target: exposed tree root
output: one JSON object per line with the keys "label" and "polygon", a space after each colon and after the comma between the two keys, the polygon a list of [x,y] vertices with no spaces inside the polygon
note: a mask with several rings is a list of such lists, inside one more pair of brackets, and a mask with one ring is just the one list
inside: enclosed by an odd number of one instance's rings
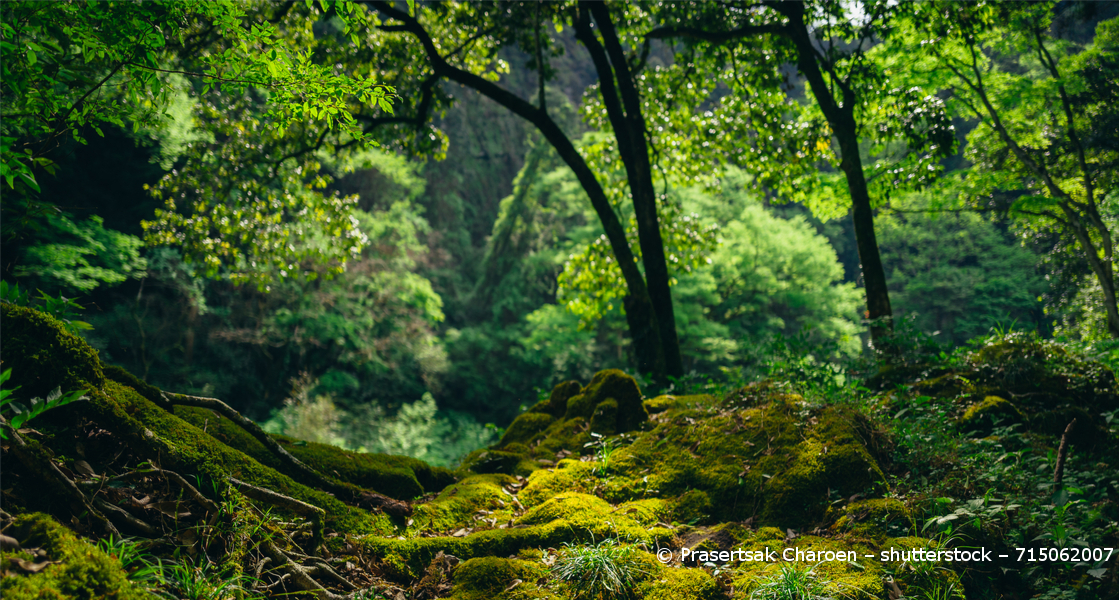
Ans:
{"label": "exposed tree root", "polygon": [[170,405],[195,407],[213,410],[224,416],[250,434],[286,465],[316,487],[333,494],[340,499],[350,502],[367,509],[378,509],[388,514],[399,517],[411,516],[412,512],[410,505],[375,492],[341,484],[331,480],[296,458],[257,424],[244,416],[219,399],[164,392],[164,397]]}
{"label": "exposed tree root", "polygon": [[32,473],[41,473],[46,480],[73,503],[84,510],[75,511],[75,515],[85,511],[103,534],[120,537],[120,533],[109,519],[92,505],[76,484],[61,471],[54,462],[41,451],[28,445],[17,432],[7,424],[6,420],[0,417],[0,427],[7,429],[9,436],[9,449],[22,464]]}
{"label": "exposed tree root", "polygon": [[162,532],[150,524],[142,520],[120,507],[110,503],[98,497],[94,497],[92,501],[93,505],[119,526],[129,529],[149,538],[155,538],[160,536]]}
{"label": "exposed tree root", "polygon": [[323,528],[325,513],[323,509],[268,489],[255,486],[231,477],[228,480],[236,489],[247,497],[279,507],[284,508],[308,518],[312,523],[312,538],[311,547],[309,551],[312,555],[316,554],[323,541]]}
{"label": "exposed tree root", "polygon": [[266,556],[274,563],[285,571],[290,576],[293,583],[302,590],[313,593],[321,600],[339,600],[345,597],[328,590],[312,578],[310,571],[298,564],[270,541],[266,541],[261,547]]}

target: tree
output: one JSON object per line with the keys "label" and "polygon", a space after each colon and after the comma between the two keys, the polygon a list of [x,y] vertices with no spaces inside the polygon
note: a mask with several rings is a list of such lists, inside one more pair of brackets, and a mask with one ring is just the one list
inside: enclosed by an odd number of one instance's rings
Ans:
{"label": "tree", "polygon": [[[191,0],[171,3],[95,2],[4,2],[0,30],[3,70],[0,88],[3,122],[0,134],[0,172],[5,188],[5,238],[24,236],[58,208],[37,202],[39,173],[53,171],[52,154],[67,137],[82,142],[89,133],[101,134],[104,126],[159,127],[167,123],[165,111],[175,94],[183,92],[182,75],[198,87],[185,86],[189,94],[251,96],[277,135],[319,120],[337,136],[368,142],[347,106],[352,101],[391,113],[392,89],[370,78],[334,72],[333,66],[317,62],[305,44],[289,44],[289,31],[277,26],[293,9],[294,2],[277,8],[230,1]],[[217,194],[219,201],[181,198],[173,209],[218,236],[244,232],[245,216],[275,222],[285,220],[282,194],[239,214],[237,195]],[[292,211],[330,230],[354,230],[327,198],[302,196]],[[351,3],[339,2],[332,7],[338,17],[359,22],[366,14]],[[150,242],[191,243],[173,223]],[[207,204],[235,207],[212,220],[193,219],[206,211]],[[291,245],[270,240],[263,245],[273,255],[283,255]],[[237,240],[250,247],[260,241],[260,228]],[[343,252],[327,252],[332,259],[344,260],[354,245],[342,243]],[[302,17],[303,42],[312,37],[306,14]],[[220,219],[240,216],[232,226],[221,226]],[[209,239],[197,240],[203,249]]]}
{"label": "tree", "polygon": [[[880,200],[894,188],[925,184],[937,170],[935,159],[951,155],[954,146],[953,129],[939,100],[914,89],[896,89],[872,55],[872,49],[891,33],[898,6],[875,0],[855,3],[822,0],[815,2],[703,3],[676,3],[659,6],[655,13],[661,25],[647,33],[650,39],[685,39],[699,48],[679,71],[696,79],[717,74],[730,93],[716,110],[708,111],[692,128],[705,147],[710,143],[728,160],[759,174],[759,183],[795,199],[799,194],[790,188],[816,178],[815,164],[831,149],[846,180],[846,193],[855,229],[872,337],[876,342],[891,329],[892,308],[874,228],[875,190]],[[785,92],[794,92],[781,69],[790,62],[804,78],[816,104],[809,110],[789,104]],[[873,145],[879,146],[879,156],[867,160],[863,155]],[[701,83],[698,89],[714,91],[714,83]],[[813,118],[816,110],[823,118]]]}
{"label": "tree", "polygon": [[[589,3],[577,5],[520,3],[506,4],[440,4],[422,12],[430,18],[410,15],[387,2],[369,2],[370,7],[391,21],[379,30],[410,34],[419,42],[435,79],[447,79],[472,88],[533,124],[575,174],[594,207],[627,288],[625,300],[626,316],[638,358],[639,370],[657,375],[683,375],[669,285],[669,276],[660,229],[640,105],[631,73],[609,13],[604,7]],[[627,240],[626,230],[600,181],[586,158],[549,113],[542,93],[536,106],[514,94],[478,72],[490,62],[470,56],[470,51],[490,59],[501,46],[521,46],[535,55],[542,88],[549,74],[543,57],[552,49],[552,41],[543,36],[544,24],[551,20],[559,23],[574,21],[578,38],[591,52],[609,110],[613,132],[626,167],[637,223],[644,274],[638,267],[636,254]],[[446,31],[451,21],[460,28],[453,36]],[[595,24],[603,34],[601,41],[593,30]],[[429,115],[418,111],[415,116],[422,121]],[[437,38],[441,32],[451,39]],[[430,110],[431,103],[419,107]]]}
{"label": "tree", "polygon": [[1119,58],[1119,18],[1100,22],[1093,42],[1081,45],[1055,36],[1054,28],[1055,3],[1013,3],[981,5],[966,3],[915,3],[906,52],[917,59],[912,70],[925,78],[925,85],[937,85],[950,91],[954,108],[961,114],[981,122],[969,135],[966,156],[976,165],[967,177],[965,198],[970,208],[1003,210],[1018,218],[1027,229],[1054,231],[1076,248],[1098,282],[1108,334],[1119,339],[1119,308],[1116,289],[1114,240],[1116,191],[1119,184]]}

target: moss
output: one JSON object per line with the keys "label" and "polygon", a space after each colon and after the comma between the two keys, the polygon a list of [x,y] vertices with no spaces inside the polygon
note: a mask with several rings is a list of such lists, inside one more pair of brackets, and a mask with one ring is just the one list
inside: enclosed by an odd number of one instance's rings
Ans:
{"label": "moss", "polygon": [[[650,526],[637,518],[641,510],[631,511],[613,507],[601,499],[588,494],[567,493],[557,495],[529,510],[512,524],[500,523],[499,527],[477,531],[463,536],[417,537],[402,539],[367,537],[359,541],[366,553],[380,560],[388,576],[405,581],[415,579],[440,550],[463,559],[485,556],[510,556],[529,549],[556,547],[564,543],[587,543],[608,538],[617,538],[655,545],[667,545],[673,540],[673,531],[662,527]],[[475,502],[457,507],[458,513],[444,522],[458,525],[473,522],[474,506],[488,506],[495,509],[495,515],[505,520],[511,513],[502,511],[496,503],[478,503],[476,499],[484,494],[477,490],[461,492],[465,498],[475,498]],[[452,497],[450,490],[466,484],[487,485],[472,478],[450,488],[433,503],[447,503]],[[422,527],[427,505],[422,505],[413,517],[416,527]],[[490,491],[501,489],[490,481]]]}
{"label": "moss", "polygon": [[[57,562],[34,574],[7,573],[0,583],[1,594],[6,600],[41,599],[70,599],[83,600],[94,598],[121,600],[152,598],[127,579],[127,574],[118,561],[95,546],[83,540],[48,516],[40,513],[18,516],[14,523],[5,533],[17,539],[23,547],[38,547],[45,551],[50,561]],[[0,561],[7,565],[8,553],[0,553]]]}
{"label": "moss", "polygon": [[[294,456],[326,476],[383,494],[394,498],[407,500],[421,496],[426,492],[413,471],[390,461],[394,457],[348,452],[334,446],[300,441],[283,436],[273,436]],[[203,408],[174,406],[175,415],[201,429],[224,444],[251,457],[269,468],[286,471],[286,466],[269,450],[255,438],[241,427],[217,413]],[[299,481],[303,474],[290,472]],[[306,485],[312,481],[301,480]]]}
{"label": "moss", "polygon": [[538,434],[546,430],[551,423],[556,419],[548,414],[540,412],[527,412],[516,417],[506,430],[497,446],[504,447],[513,443],[526,443],[530,441]]}
{"label": "moss", "polygon": [[621,371],[615,369],[598,372],[581,392],[567,401],[565,419],[571,419],[575,417],[591,418],[599,404],[608,399],[613,399],[616,403],[616,421],[613,431],[620,432],[630,431],[637,428],[648,419],[648,414],[643,405],[640,390],[635,380]]}
{"label": "moss", "polygon": [[700,394],[702,395],[687,395],[681,396],[667,395],[663,395],[644,401],[644,405],[649,415],[662,413],[670,409],[691,407],[693,408],[714,406],[718,400],[712,395]]}
{"label": "moss", "polygon": [[584,450],[584,444],[591,440],[588,421],[580,416],[572,419],[560,420],[552,423],[544,433],[542,438],[536,444],[534,453],[538,456],[554,456],[559,450],[566,450],[578,455]]}
{"label": "moss", "polygon": [[591,431],[599,433],[603,435],[613,435],[617,433],[616,429],[618,424],[619,410],[617,401],[611,397],[597,404],[591,419]]}
{"label": "moss", "polygon": [[674,506],[671,501],[658,498],[649,498],[640,500],[625,502],[616,507],[616,512],[629,517],[643,525],[652,525],[663,522],[668,521],[671,517]]}
{"label": "moss", "polygon": [[704,570],[692,568],[665,568],[638,587],[637,596],[646,600],[713,600],[722,599],[726,597],[719,585],[711,575]]}
{"label": "moss", "polygon": [[842,509],[842,513],[830,528],[833,532],[844,533],[858,538],[875,541],[880,543],[893,536],[903,535],[916,530],[916,525],[912,514],[904,504],[896,499],[869,499],[851,502]]}
{"label": "moss", "polygon": [[0,328],[3,332],[4,341],[0,355],[5,369],[13,369],[9,386],[22,386],[17,393],[19,398],[46,397],[55,387],[61,387],[63,391],[101,387],[105,380],[97,352],[82,339],[66,330],[64,324],[51,316],[33,309],[2,303],[0,307]]}
{"label": "moss", "polygon": [[979,430],[989,433],[995,421],[1002,420],[1011,423],[1021,423],[1025,421],[1025,415],[1012,403],[998,396],[986,396],[983,400],[969,407],[960,419],[960,425],[966,429]]}
{"label": "moss", "polygon": [[538,525],[561,522],[579,530],[592,531],[601,530],[605,524],[613,536],[631,542],[651,542],[654,536],[640,523],[621,511],[617,511],[606,501],[592,495],[572,492],[560,494],[529,510],[517,520],[517,524],[526,525]]}
{"label": "moss", "polygon": [[582,391],[582,386],[578,381],[569,380],[556,385],[551,392],[544,411],[556,418],[562,418],[566,412],[569,399],[578,394]]}
{"label": "moss", "polygon": [[560,461],[554,470],[541,470],[534,473],[529,477],[527,483],[519,495],[520,501],[524,506],[531,508],[560,493],[571,491],[588,491],[588,485],[591,481],[593,476],[593,467],[587,463],[569,459]]}
{"label": "moss", "polygon": [[696,523],[707,519],[712,511],[712,504],[709,495],[705,492],[701,490],[690,490],[682,494],[677,500],[672,515],[677,522],[684,523]]}
{"label": "moss", "polygon": [[452,532],[457,529],[475,526],[472,517],[479,511],[497,510],[510,507],[513,498],[502,489],[516,482],[514,478],[507,475],[490,474],[470,476],[455,484],[446,488],[432,501],[415,506],[410,531],[415,532]]}
{"label": "moss", "polygon": [[[874,548],[855,541],[820,537],[811,535],[799,537],[787,545],[777,539],[783,539],[784,535],[775,529],[764,533],[760,530],[754,539],[743,544],[742,548],[749,551],[767,548],[782,557],[776,562],[741,562],[733,577],[733,587],[750,593],[767,579],[777,576],[782,568],[812,569],[823,586],[824,595],[859,600],[878,600],[883,594],[882,578],[886,575],[880,560],[864,558],[866,554],[872,554]],[[829,556],[836,558],[840,552],[857,555],[857,560],[827,560],[828,552],[836,553]],[[785,562],[786,552],[791,561]]]}
{"label": "moss", "polygon": [[131,387],[150,401],[161,406],[165,405],[166,401],[163,397],[161,390],[141,380],[137,377],[123,368],[115,365],[106,365],[102,364],[102,369],[105,377],[112,380],[125,385]]}
{"label": "moss", "polygon": [[[459,600],[505,600],[554,597],[548,592],[537,587],[535,582],[547,576],[547,570],[535,563],[522,560],[492,557],[481,557],[468,560],[457,567],[454,573],[454,586],[452,598]],[[514,586],[517,580],[521,581]]]}
{"label": "moss", "polygon": [[126,434],[135,448],[145,448],[150,456],[160,456],[164,466],[180,472],[193,473],[213,481],[223,481],[230,476],[289,495],[322,508],[327,512],[327,524],[337,529],[354,532],[392,531],[392,524],[384,515],[375,515],[346,505],[329,494],[308,487],[238,451],[222,443],[199,428],[156,406],[129,387],[110,381],[102,389],[94,392],[88,405],[95,419],[100,422],[113,422],[115,431]]}

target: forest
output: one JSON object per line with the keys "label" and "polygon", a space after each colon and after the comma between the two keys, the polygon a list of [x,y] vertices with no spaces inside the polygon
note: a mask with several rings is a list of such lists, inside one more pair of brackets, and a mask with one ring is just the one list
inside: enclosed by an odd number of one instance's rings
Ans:
{"label": "forest", "polygon": [[15,599],[634,600],[1072,600],[1119,599],[1119,277],[1119,1],[821,0],[440,1],[432,0],[4,0],[0,19],[0,597]]}

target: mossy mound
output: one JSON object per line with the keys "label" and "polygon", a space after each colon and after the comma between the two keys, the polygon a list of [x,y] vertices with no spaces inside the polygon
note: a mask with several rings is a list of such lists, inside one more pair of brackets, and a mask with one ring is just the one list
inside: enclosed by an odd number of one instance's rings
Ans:
{"label": "mossy mound", "polygon": [[[21,386],[19,397],[60,386],[65,390],[86,388],[89,399],[51,411],[41,419],[42,424],[59,423],[59,435],[48,436],[45,445],[60,443],[58,451],[65,452],[74,446],[65,436],[79,422],[94,423],[128,448],[128,453],[135,462],[150,461],[174,472],[189,474],[213,485],[222,485],[230,476],[281,493],[324,509],[329,525],[352,532],[388,532],[396,528],[387,516],[346,505],[332,495],[298,482],[278,468],[278,464],[263,464],[250,454],[265,457],[259,442],[224,418],[206,410],[178,408],[173,414],[146,396],[157,396],[158,390],[149,386],[141,386],[146,395],[119,381],[136,379],[119,369],[109,368],[111,379],[105,376],[97,354],[84,340],[66,331],[62,323],[44,313],[4,303],[0,308],[4,337],[2,359],[5,366],[13,369],[10,384]],[[449,478],[449,472],[439,475],[424,465],[432,480]],[[196,423],[180,418],[179,411]]]}
{"label": "mossy mound", "polygon": [[546,576],[548,571],[539,564],[522,560],[491,557],[482,557],[467,560],[454,571],[454,590],[451,598],[458,600],[518,600],[556,598],[550,591],[540,589],[535,583]]}
{"label": "mossy mound", "polygon": [[[128,580],[127,573],[118,560],[87,541],[80,538],[48,516],[39,512],[18,516],[5,533],[18,541],[24,550],[11,552],[0,552],[0,567],[3,571],[3,577],[0,581],[0,595],[7,600],[54,599],[88,600],[95,597],[115,600],[148,599],[154,597]],[[45,556],[35,557],[29,550],[38,548]],[[44,561],[51,562],[44,567]]]}
{"label": "mossy mound", "polygon": [[57,386],[65,391],[96,388],[104,384],[105,378],[97,352],[82,339],[68,331],[63,323],[51,316],[33,309],[3,303],[0,307],[0,328],[3,332],[3,366],[13,371],[11,385],[20,385],[19,396],[23,398],[44,397]]}
{"label": "mossy mound", "polygon": [[1077,417],[1077,425],[1070,437],[1071,443],[1091,447],[1106,439],[1107,423],[1101,415],[1119,409],[1119,390],[1114,373],[1102,363],[1073,355],[1058,343],[1021,334],[1012,334],[967,352],[962,352],[949,368],[942,364],[915,364],[902,367],[884,367],[878,375],[868,380],[867,387],[885,391],[901,385],[912,389],[915,394],[951,400],[957,404],[960,425],[982,433],[990,433],[996,420],[1005,425],[1021,423],[1023,430],[1059,437],[1072,419]]}
{"label": "mossy mound", "polygon": [[986,396],[983,400],[969,407],[960,419],[960,427],[989,433],[997,423],[1008,425],[1012,423],[1022,423],[1026,421],[1025,415],[1012,403],[998,396]]}
{"label": "mossy mound", "polygon": [[[306,464],[326,476],[398,499],[409,500],[438,491],[454,481],[454,475],[449,469],[434,467],[411,457],[351,452],[329,445],[302,441],[280,435],[272,435],[287,451]],[[283,469],[283,462],[259,441],[242,428],[223,416],[203,408],[178,406],[174,408],[174,414],[228,446],[235,448],[266,466],[275,469]],[[313,485],[311,481],[294,474],[301,483]]]}
{"label": "mossy mound", "polygon": [[[515,419],[507,429],[497,447],[502,450],[513,444],[525,444],[534,447],[551,438],[552,442],[535,454],[546,459],[548,454],[572,446],[570,438],[558,445],[554,443],[558,433],[566,432],[565,438],[576,437],[587,428],[602,435],[611,435],[636,430],[649,419],[649,413],[642,400],[641,392],[636,380],[617,369],[598,372],[584,388],[574,381],[566,381],[554,387],[548,399],[537,404]],[[505,468],[514,466],[515,462]]]}

